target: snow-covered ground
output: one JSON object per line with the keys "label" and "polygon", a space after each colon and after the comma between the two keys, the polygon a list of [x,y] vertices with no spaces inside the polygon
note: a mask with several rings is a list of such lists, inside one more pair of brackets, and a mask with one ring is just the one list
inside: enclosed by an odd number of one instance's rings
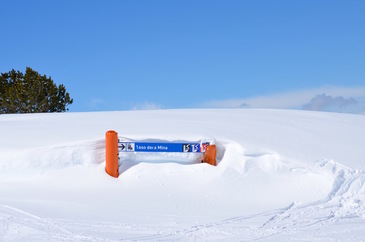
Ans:
{"label": "snow-covered ground", "polygon": [[[283,110],[221,109],[217,110],[168,110],[17,115],[0,115],[0,241],[109,241],[132,240],[204,240],[321,241],[365,241],[365,115],[359,115]],[[105,132],[109,130],[116,130],[120,136],[135,139],[191,140],[196,141],[203,137],[215,137],[218,150],[218,167],[199,163],[167,162],[127,161],[120,165],[121,175],[116,179],[105,174]]]}

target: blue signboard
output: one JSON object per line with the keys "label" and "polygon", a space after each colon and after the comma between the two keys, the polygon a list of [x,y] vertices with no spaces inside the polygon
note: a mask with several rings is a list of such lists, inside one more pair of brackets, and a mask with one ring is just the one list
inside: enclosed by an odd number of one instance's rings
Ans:
{"label": "blue signboard", "polygon": [[182,152],[186,153],[190,152],[197,153],[204,152],[204,151],[201,147],[200,143],[163,143],[141,142],[119,142],[118,145],[119,148],[119,152]]}

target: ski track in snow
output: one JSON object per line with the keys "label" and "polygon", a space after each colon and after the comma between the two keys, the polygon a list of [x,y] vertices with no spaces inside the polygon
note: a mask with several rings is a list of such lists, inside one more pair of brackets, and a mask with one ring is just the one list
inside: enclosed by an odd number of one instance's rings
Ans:
{"label": "ski track in snow", "polygon": [[0,205],[0,240],[3,241],[22,241],[20,240],[27,241],[94,241],[95,238],[85,236],[81,236],[73,233],[66,229],[57,225],[50,219],[44,219],[16,208],[10,206],[4,205]]}

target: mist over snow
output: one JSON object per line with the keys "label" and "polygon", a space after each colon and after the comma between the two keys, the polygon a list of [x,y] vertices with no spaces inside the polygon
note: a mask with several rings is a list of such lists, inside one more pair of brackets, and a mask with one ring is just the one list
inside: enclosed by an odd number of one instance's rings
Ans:
{"label": "mist over snow", "polygon": [[314,97],[313,97],[309,103],[303,106],[303,109],[307,110],[320,111],[342,112],[355,113],[359,113],[365,110],[365,104],[361,107],[359,102],[353,98],[345,98],[341,96],[339,97],[333,97],[325,94],[321,94]]}
{"label": "mist over snow", "polygon": [[[360,241],[365,239],[365,115],[308,111],[264,109],[197,109],[193,110],[144,110],[113,112],[0,115],[0,241],[179,241],[299,241]],[[217,147],[217,167],[177,157],[167,159],[163,153],[153,159],[143,156],[121,160],[119,166],[120,178],[112,178],[105,173],[105,133],[109,130],[116,130],[120,137],[138,140],[151,139],[170,141],[177,140],[197,141],[205,137],[215,137]],[[307,109],[331,109],[333,102],[345,109],[357,104],[356,100],[346,96],[321,94],[307,101]]]}
{"label": "mist over snow", "polygon": [[326,87],[296,91],[292,91],[263,96],[259,96],[240,99],[214,100],[202,104],[203,107],[216,108],[262,108],[285,109],[310,110],[315,111],[338,112],[361,114],[365,112],[365,87],[357,87],[351,88],[328,86],[330,87]]}

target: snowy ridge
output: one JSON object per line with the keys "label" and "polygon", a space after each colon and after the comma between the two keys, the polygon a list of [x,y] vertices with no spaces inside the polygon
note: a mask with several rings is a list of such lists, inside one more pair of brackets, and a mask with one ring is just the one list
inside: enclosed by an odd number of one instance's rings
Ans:
{"label": "snowy ridge", "polygon": [[104,140],[97,140],[99,141],[94,141],[70,144],[59,146],[51,146],[21,151],[16,153],[16,156],[9,154],[10,158],[5,162],[0,163],[0,173],[2,177],[6,177],[29,176],[42,173],[51,170],[55,170],[75,166],[89,166],[93,164],[100,164],[104,162],[105,158],[105,147]]}
{"label": "snowy ridge", "polygon": [[[0,132],[8,136],[1,136],[0,143],[0,241],[54,241],[187,240],[309,240],[341,240],[360,241],[364,238],[365,208],[365,184],[364,158],[365,116],[274,110],[205,110],[198,112],[191,110],[156,111],[50,115],[20,115],[0,116]],[[190,157],[179,157],[160,156],[120,160],[120,178],[115,179],[105,175],[105,148],[103,136],[108,129],[114,129],[132,139],[198,140],[203,136],[211,135],[216,138],[218,167],[192,162],[183,162]],[[21,133],[24,146],[19,143],[17,137],[9,134]],[[215,117],[206,122],[206,116]],[[75,128],[75,122],[84,124]]]}

